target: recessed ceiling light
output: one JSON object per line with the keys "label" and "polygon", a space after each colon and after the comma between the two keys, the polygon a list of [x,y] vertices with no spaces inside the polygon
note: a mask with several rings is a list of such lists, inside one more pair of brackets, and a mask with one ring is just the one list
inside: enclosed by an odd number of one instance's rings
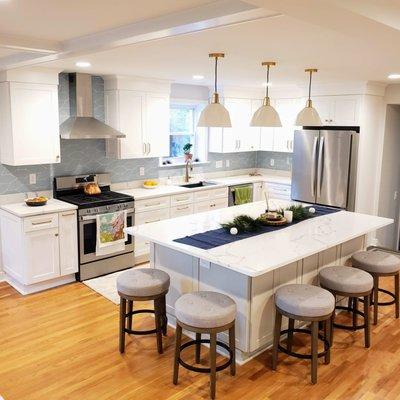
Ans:
{"label": "recessed ceiling light", "polygon": [[85,68],[92,66],[91,65],[91,63],[86,61],[79,61],[74,64],[78,67]]}
{"label": "recessed ceiling light", "polygon": [[400,74],[392,74],[388,75],[388,78],[391,79],[400,79]]}
{"label": "recessed ceiling light", "polygon": [[195,80],[200,80],[204,79],[204,76],[202,75],[193,75],[192,79],[193,78]]}

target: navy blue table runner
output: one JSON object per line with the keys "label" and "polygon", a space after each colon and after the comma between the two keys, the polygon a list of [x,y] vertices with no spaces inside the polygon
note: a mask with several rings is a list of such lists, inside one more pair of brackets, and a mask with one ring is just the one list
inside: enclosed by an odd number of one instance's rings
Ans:
{"label": "navy blue table runner", "polygon": [[[284,229],[303,221],[293,221],[291,224],[278,226],[262,226],[261,229],[255,232],[247,232],[235,235],[232,235],[223,228],[216,229],[176,239],[173,241],[206,250],[212,249],[212,248],[228,244],[236,241],[241,240],[269,232],[273,232]],[[340,209],[336,209],[314,205],[316,211],[313,218],[334,213],[341,211]]]}

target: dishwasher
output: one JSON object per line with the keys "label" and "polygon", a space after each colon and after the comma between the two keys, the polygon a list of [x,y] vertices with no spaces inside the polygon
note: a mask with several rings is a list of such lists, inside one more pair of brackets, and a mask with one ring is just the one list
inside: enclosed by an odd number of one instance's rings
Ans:
{"label": "dishwasher", "polygon": [[252,183],[250,184],[245,184],[230,186],[229,188],[229,192],[228,205],[229,207],[237,205],[235,199],[235,193],[236,189],[245,187],[250,189],[251,194],[248,202],[253,202],[253,185]]}

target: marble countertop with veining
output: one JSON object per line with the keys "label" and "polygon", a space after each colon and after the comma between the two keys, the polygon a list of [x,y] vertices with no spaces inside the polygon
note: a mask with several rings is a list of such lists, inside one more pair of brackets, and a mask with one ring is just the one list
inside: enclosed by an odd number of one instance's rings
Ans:
{"label": "marble countertop with veining", "polygon": [[[252,277],[258,276],[275,269],[307,257],[393,223],[392,219],[344,211],[307,220],[278,231],[262,234],[211,249],[205,250],[175,242],[174,239],[219,228],[221,222],[225,222],[240,214],[246,214],[256,217],[265,210],[265,202],[256,202],[243,205],[146,224],[127,228],[127,233],[135,235],[146,240],[219,265]],[[275,200],[275,206],[286,206],[288,202]]]}

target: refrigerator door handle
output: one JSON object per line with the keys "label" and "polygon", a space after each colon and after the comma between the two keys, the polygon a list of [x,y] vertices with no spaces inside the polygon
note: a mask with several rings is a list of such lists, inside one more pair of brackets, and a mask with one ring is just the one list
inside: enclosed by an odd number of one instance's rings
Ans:
{"label": "refrigerator door handle", "polygon": [[318,199],[321,195],[322,185],[323,181],[324,167],[324,137],[321,137],[320,142],[319,152],[318,159],[318,163],[317,184],[317,197]]}
{"label": "refrigerator door handle", "polygon": [[314,140],[312,154],[312,158],[313,162],[311,164],[311,188],[312,196],[315,197],[316,195],[315,185],[316,181],[315,177],[315,173],[317,166],[317,151],[318,137],[315,137]]}

